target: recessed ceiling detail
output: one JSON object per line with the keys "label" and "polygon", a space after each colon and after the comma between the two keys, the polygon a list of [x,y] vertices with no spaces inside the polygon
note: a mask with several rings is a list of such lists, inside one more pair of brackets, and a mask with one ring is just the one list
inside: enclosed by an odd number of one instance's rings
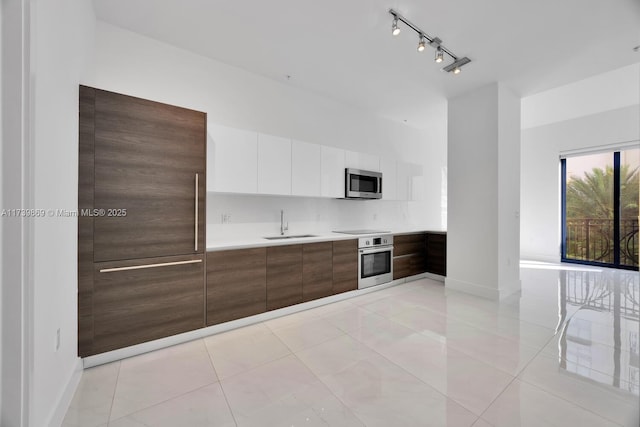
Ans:
{"label": "recessed ceiling detail", "polygon": [[418,52],[424,52],[427,43],[436,49],[434,61],[437,63],[441,63],[444,59],[444,54],[448,55],[453,61],[452,63],[442,68],[442,71],[450,72],[457,76],[461,71],[461,67],[471,62],[470,58],[464,57],[460,58],[442,44],[442,40],[437,37],[431,36],[422,30],[406,18],[393,9],[389,9],[389,13],[394,17],[392,24],[392,35],[396,36],[401,33],[401,28],[399,26],[399,21],[403,22],[408,27],[417,33],[419,37],[419,41],[417,49]]}

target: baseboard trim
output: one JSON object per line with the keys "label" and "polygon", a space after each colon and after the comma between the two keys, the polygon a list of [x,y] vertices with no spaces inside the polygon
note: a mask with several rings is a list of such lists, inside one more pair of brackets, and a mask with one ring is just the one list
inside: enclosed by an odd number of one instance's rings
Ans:
{"label": "baseboard trim", "polygon": [[495,300],[499,300],[500,296],[498,289],[488,287],[474,283],[464,281],[450,278],[446,276],[445,281],[445,288],[448,290],[452,290],[466,293],[482,297],[488,299]]}
{"label": "baseboard trim", "polygon": [[445,289],[462,292],[492,300],[501,300],[513,295],[521,291],[521,282],[520,280],[512,286],[500,288],[502,289],[491,288],[474,283],[448,278],[445,278]]}
{"label": "baseboard trim", "polygon": [[76,360],[76,365],[71,376],[68,381],[58,402],[50,418],[48,425],[51,427],[59,427],[63,424],[64,419],[82,376],[83,370],[83,366],[82,359],[78,358]]}

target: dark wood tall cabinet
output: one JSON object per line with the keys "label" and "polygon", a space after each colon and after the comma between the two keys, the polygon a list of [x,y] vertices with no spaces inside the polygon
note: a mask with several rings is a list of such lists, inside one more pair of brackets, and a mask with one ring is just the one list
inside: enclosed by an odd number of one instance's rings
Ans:
{"label": "dark wood tall cabinet", "polygon": [[205,113],[88,87],[80,86],[78,262],[79,268],[78,300],[79,356],[86,356],[202,327],[205,322],[205,271],[206,117]]}

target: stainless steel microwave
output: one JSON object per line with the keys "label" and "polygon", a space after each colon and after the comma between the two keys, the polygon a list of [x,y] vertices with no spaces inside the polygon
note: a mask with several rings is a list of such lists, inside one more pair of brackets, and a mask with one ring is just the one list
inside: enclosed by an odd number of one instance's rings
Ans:
{"label": "stainless steel microwave", "polygon": [[345,198],[350,199],[378,199],[382,198],[382,173],[378,172],[361,170],[359,169],[345,168]]}

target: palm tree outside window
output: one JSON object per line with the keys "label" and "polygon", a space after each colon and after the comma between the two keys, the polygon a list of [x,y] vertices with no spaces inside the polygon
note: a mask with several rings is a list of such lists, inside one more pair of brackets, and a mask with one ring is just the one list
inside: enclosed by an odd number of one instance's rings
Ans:
{"label": "palm tree outside window", "polygon": [[639,246],[638,225],[638,209],[640,194],[639,170],[640,166],[640,149],[629,149],[611,152],[569,157],[561,160],[562,178],[562,261],[575,262],[629,269],[638,269]]}

